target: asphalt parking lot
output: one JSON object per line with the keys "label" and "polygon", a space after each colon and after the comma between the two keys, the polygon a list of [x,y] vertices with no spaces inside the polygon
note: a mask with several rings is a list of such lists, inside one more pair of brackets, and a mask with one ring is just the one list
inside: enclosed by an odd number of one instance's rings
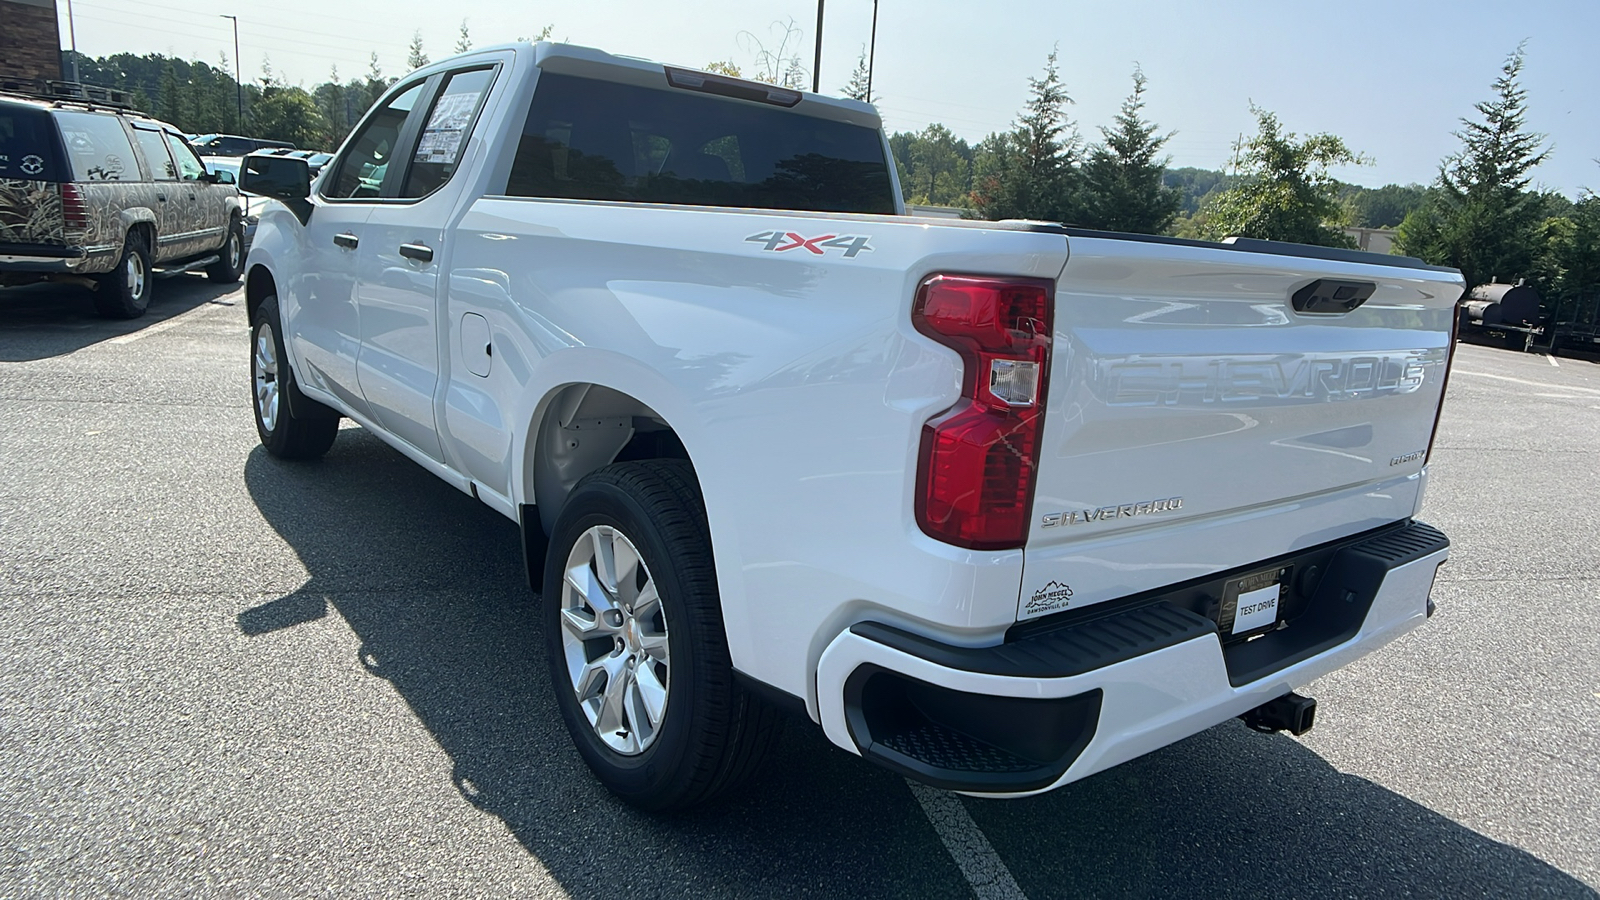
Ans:
{"label": "asphalt parking lot", "polygon": [[681,818],[634,813],[597,787],[570,746],[551,697],[514,525],[417,468],[361,429],[348,426],[324,461],[295,465],[267,457],[250,420],[244,299],[187,276],[159,284],[150,316],[132,323],[95,320],[86,298],[63,288],[0,293],[0,896],[663,897],[1594,897],[1600,884],[1600,404],[1600,365],[1470,346],[1457,353],[1424,518],[1453,537],[1454,552],[1433,593],[1440,610],[1427,627],[1304,690],[1320,700],[1317,728],[1302,739],[1254,734],[1235,721],[1042,798],[983,802],[920,789],[831,747],[816,730],[794,722],[772,764],[738,796]]}

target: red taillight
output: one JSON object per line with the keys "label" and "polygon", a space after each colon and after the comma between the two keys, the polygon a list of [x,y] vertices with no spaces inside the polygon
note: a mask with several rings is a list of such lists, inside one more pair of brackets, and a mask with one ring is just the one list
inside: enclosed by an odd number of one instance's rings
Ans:
{"label": "red taillight", "polygon": [[957,351],[963,360],[963,388],[960,402],[923,426],[916,492],[916,516],[920,527],[931,537],[966,548],[985,550],[1017,548],[1025,544],[1039,451],[1039,434],[1048,370],[1053,310],[1053,282],[1041,279],[935,275],[921,283],[911,315],[916,330]]}
{"label": "red taillight", "polygon": [[88,229],[88,212],[82,194],[75,184],[63,183],[59,185],[62,204],[65,231],[74,232],[82,232]]}

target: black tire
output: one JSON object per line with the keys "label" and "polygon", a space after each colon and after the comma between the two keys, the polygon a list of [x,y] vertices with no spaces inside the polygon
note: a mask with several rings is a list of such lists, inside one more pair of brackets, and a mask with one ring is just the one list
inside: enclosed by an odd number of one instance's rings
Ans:
{"label": "black tire", "polygon": [[[300,395],[285,354],[276,296],[268,295],[261,304],[252,323],[251,342],[252,407],[259,436],[263,445],[272,456],[287,459],[312,459],[320,457],[329,450],[338,434],[339,422],[337,415],[329,415],[326,408]],[[314,417],[296,417],[291,410],[299,407],[314,407],[319,414]],[[270,357],[264,352],[263,337],[270,346]]]}
{"label": "black tire", "polygon": [[98,277],[98,286],[94,293],[94,304],[97,314],[105,318],[130,319],[142,316],[148,310],[153,283],[150,252],[144,232],[133,228],[126,236],[122,253],[115,268]]}
{"label": "black tire", "polygon": [[238,216],[233,216],[230,220],[227,239],[219,251],[219,260],[205,269],[205,273],[211,282],[219,284],[236,284],[242,276],[245,264],[244,233],[243,223]]}
{"label": "black tire", "polygon": [[[694,472],[686,461],[647,460],[613,464],[588,475],[574,488],[553,529],[546,560],[542,604],[547,653],[557,703],[577,750],[600,781],[617,796],[636,807],[652,811],[672,811],[702,803],[742,782],[753,773],[776,737],[781,723],[777,711],[743,689],[735,680],[727,647],[706,516]],[[579,539],[596,525],[617,529],[635,546],[660,596],[670,664],[661,721],[651,742],[636,754],[623,754],[604,742],[583,711],[567,663],[562,621],[563,593],[569,556]]]}

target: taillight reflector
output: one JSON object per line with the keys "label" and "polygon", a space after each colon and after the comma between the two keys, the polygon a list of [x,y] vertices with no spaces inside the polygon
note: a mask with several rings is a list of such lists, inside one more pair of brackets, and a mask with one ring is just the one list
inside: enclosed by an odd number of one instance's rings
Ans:
{"label": "taillight reflector", "polygon": [[63,183],[59,185],[62,203],[64,226],[67,231],[83,232],[88,229],[88,215],[87,208],[80,190],[76,185],[69,183]]}
{"label": "taillight reflector", "polygon": [[1053,311],[1053,282],[1043,279],[934,275],[920,284],[911,318],[917,330],[959,353],[963,362],[963,384],[960,402],[923,426],[916,490],[916,516],[920,527],[931,537],[966,548],[985,550],[1018,548],[1025,544],[1039,452],[1039,432],[1047,382]]}

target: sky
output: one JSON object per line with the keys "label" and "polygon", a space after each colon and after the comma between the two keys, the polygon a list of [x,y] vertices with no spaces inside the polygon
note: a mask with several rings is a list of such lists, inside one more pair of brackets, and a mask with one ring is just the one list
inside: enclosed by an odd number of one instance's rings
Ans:
{"label": "sky", "polygon": [[[879,0],[873,85],[875,101],[890,131],[917,130],[938,121],[972,143],[1013,123],[1052,48],[1058,49],[1060,74],[1074,102],[1068,109],[1086,140],[1097,140],[1130,90],[1135,64],[1149,77],[1146,116],[1175,134],[1166,147],[1173,166],[1223,167],[1236,137],[1255,131],[1250,103],[1277,113],[1286,129],[1299,133],[1332,132],[1373,163],[1335,170],[1340,179],[1370,186],[1431,182],[1442,158],[1461,147],[1452,133],[1489,92],[1504,58],[1525,40],[1529,127],[1548,135],[1551,157],[1533,173],[1537,185],[1575,197],[1600,183],[1600,66],[1595,65],[1600,0],[1397,0],[1319,4],[1217,0],[1205,5],[1164,0],[1114,3],[1074,0]],[[69,30],[66,0],[58,0],[63,42],[89,55],[162,53],[212,62],[232,53],[232,23],[221,14],[238,15],[243,74],[258,79],[266,61],[287,82],[311,88],[337,66],[342,79],[365,73],[373,50],[389,77],[404,74],[407,45],[417,30],[434,60],[450,55],[464,18],[476,47],[515,40],[552,25],[553,38],[688,67],[728,59],[750,74],[761,46],[775,52],[791,18],[801,33],[789,46],[811,70],[817,6],[814,0],[689,0],[591,0],[587,3],[395,0],[275,0],[246,4],[223,0],[72,0]],[[822,90],[837,95],[870,39],[874,0],[824,0]]]}

